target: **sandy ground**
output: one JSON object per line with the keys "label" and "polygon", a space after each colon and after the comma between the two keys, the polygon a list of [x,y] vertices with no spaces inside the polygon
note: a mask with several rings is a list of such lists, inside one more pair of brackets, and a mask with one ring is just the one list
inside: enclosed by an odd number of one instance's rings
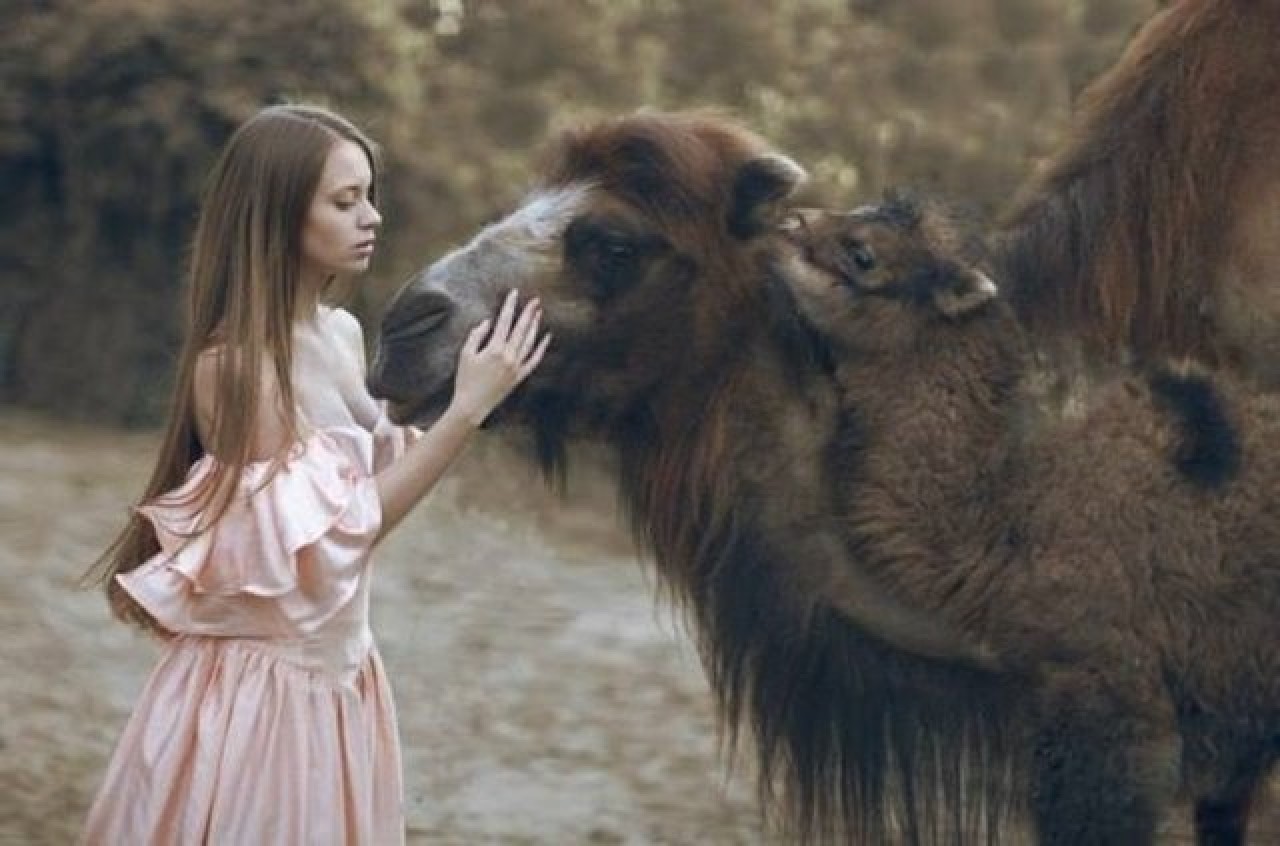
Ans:
{"label": "sandy ground", "polygon": [[[750,772],[726,776],[707,688],[690,644],[668,610],[654,603],[654,588],[617,527],[609,489],[598,476],[573,478],[568,505],[553,501],[501,442],[490,437],[477,443],[452,474],[376,554],[374,624],[398,700],[405,757],[409,841],[424,844],[774,844],[756,814]],[[116,738],[156,653],[148,640],[110,622],[98,593],[76,590],[75,579],[117,528],[127,502],[141,490],[155,436],[102,432],[5,412],[0,420],[0,845],[72,843]],[[1252,843],[1280,843],[1280,820],[1272,805],[1255,823]],[[1177,823],[1164,842],[1190,843],[1184,823]]]}
{"label": "sandy ground", "polygon": [[[556,509],[528,471],[513,466],[502,443],[478,442],[454,473],[375,555],[374,625],[400,707],[410,842],[426,844],[765,844],[748,773],[728,779],[720,757],[710,698],[693,650],[669,611],[654,603],[652,586],[613,524],[612,503],[603,487],[588,485],[570,509]],[[129,499],[141,491],[155,437],[101,432],[5,413],[0,424],[0,844],[72,843],[116,739],[157,652],[147,639],[110,622],[98,593],[77,590],[73,581],[115,531]]]}

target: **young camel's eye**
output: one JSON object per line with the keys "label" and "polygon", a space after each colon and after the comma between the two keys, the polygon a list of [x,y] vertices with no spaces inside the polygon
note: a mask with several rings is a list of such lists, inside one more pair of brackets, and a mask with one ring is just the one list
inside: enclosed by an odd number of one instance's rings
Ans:
{"label": "young camel's eye", "polygon": [[845,240],[844,246],[846,251],[852,258],[856,267],[861,271],[866,272],[876,267],[876,259],[870,246],[859,240],[850,238]]}

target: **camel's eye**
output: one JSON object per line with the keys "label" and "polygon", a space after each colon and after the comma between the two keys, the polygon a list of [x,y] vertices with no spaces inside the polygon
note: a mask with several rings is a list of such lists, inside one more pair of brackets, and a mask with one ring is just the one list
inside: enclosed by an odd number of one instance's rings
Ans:
{"label": "camel's eye", "polygon": [[642,252],[643,242],[636,236],[625,233],[600,229],[579,233],[582,237],[576,245],[579,256],[597,270],[608,273],[616,273],[624,270],[635,262]]}
{"label": "camel's eye", "polygon": [[565,234],[566,259],[578,268],[590,282],[594,298],[602,300],[610,299],[633,285],[641,278],[648,263],[662,248],[664,241],[658,236],[644,234],[611,219],[582,218],[571,223]]}
{"label": "camel's eye", "polygon": [[567,252],[574,258],[591,262],[595,264],[614,262],[623,262],[634,258],[638,251],[640,238],[635,234],[601,222],[584,219],[572,222],[565,234],[565,244]]}
{"label": "camel's eye", "polygon": [[603,240],[600,249],[602,257],[612,262],[624,262],[633,258],[637,253],[637,248],[634,242],[621,238],[611,237]]}

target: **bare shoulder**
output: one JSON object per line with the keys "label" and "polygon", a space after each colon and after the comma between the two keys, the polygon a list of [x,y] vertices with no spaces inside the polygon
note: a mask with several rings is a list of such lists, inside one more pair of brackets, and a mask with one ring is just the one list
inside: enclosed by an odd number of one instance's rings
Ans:
{"label": "bare shoulder", "polygon": [[323,307],[322,313],[326,326],[333,336],[341,341],[347,349],[355,354],[357,361],[363,362],[365,357],[365,346],[363,330],[359,320],[349,311],[340,307]]}
{"label": "bare shoulder", "polygon": [[322,306],[321,314],[331,327],[340,331],[362,335],[362,330],[360,322],[351,312],[344,308],[336,306]]}
{"label": "bare shoulder", "polygon": [[[198,400],[201,394],[208,394],[211,398],[217,387],[219,375],[224,367],[233,362],[227,348],[221,343],[213,343],[199,352],[196,359],[194,371],[194,386]],[[274,367],[269,359],[264,359],[258,375],[260,390],[267,396],[279,393],[279,386]]]}
{"label": "bare shoulder", "polygon": [[[275,369],[269,360],[264,360],[257,376],[258,414],[249,431],[251,459],[274,457],[285,443],[288,426],[283,412],[281,389]],[[197,355],[193,374],[192,395],[197,433],[203,444],[210,445],[217,418],[223,368],[229,365],[229,353],[222,343],[213,343]]]}
{"label": "bare shoulder", "polygon": [[344,308],[326,307],[324,312],[325,330],[334,341],[342,345],[342,350],[354,359],[361,373],[365,371],[365,332],[356,316]]}

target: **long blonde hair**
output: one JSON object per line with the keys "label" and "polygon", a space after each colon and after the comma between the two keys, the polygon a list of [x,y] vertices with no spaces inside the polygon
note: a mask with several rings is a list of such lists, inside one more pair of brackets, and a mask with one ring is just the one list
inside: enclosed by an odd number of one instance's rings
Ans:
{"label": "long blonde hair", "polygon": [[[147,501],[181,486],[192,464],[208,452],[219,458],[209,482],[191,495],[203,510],[194,538],[226,513],[251,455],[254,424],[259,419],[261,375],[269,362],[279,385],[282,418],[292,441],[299,437],[291,375],[293,321],[308,304],[300,300],[320,293],[301,290],[301,234],[308,209],[316,192],[329,151],[341,140],[355,142],[366,152],[374,177],[370,200],[375,201],[379,154],[374,144],[346,119],[320,107],[289,104],[267,107],[241,126],[225,146],[206,183],[190,261],[186,328],[161,447],[141,501]],[[113,578],[134,569],[161,550],[151,523],[134,509],[121,533],[86,573],[86,582],[104,583],[112,613],[121,620],[159,631],[158,625]],[[219,346],[214,417],[206,443],[201,443],[195,427],[194,379],[198,356],[216,342]]]}

